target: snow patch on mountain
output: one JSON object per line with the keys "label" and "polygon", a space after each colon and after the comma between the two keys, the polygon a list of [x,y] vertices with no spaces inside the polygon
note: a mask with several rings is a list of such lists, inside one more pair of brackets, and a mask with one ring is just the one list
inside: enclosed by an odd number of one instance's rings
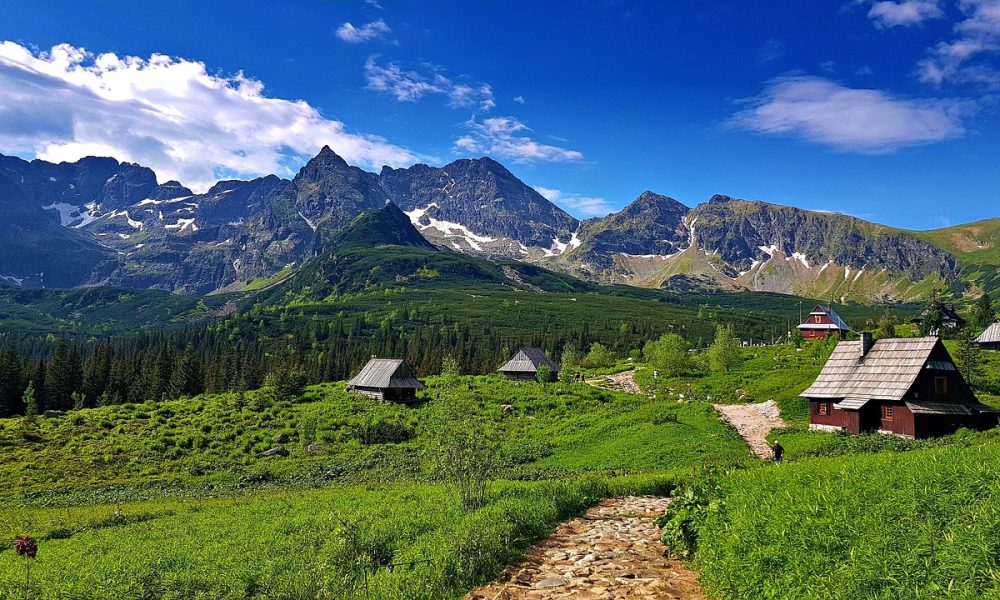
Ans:
{"label": "snow patch on mountain", "polygon": [[317,225],[308,218],[300,211],[298,211],[298,214],[314,232],[317,230]]}
{"label": "snow patch on mountain", "polygon": [[[463,239],[473,249],[477,251],[483,251],[481,244],[495,242],[496,238],[476,234],[464,225],[427,216],[427,212],[432,208],[437,207],[437,203],[432,203],[424,207],[405,212],[411,223],[421,231],[432,229],[438,231],[445,237],[457,237]],[[426,218],[427,224],[422,223]]]}
{"label": "snow patch on mountain", "polygon": [[178,219],[177,223],[165,225],[165,229],[176,229],[178,233],[182,232],[186,229],[190,228],[193,232],[198,231],[198,227],[195,223],[195,218],[189,219]]}
{"label": "snow patch on mountain", "polygon": [[811,268],[805,254],[797,252],[793,252],[791,256],[786,258],[786,261],[797,260],[804,266],[808,269]]}
{"label": "snow patch on mountain", "polygon": [[25,278],[19,278],[12,275],[0,275],[0,280],[10,281],[16,285],[21,286]]}
{"label": "snow patch on mountain", "polygon": [[64,202],[60,202],[41,207],[45,210],[54,210],[58,211],[61,225],[67,227],[74,223],[80,216],[81,208],[78,206],[74,206]]}

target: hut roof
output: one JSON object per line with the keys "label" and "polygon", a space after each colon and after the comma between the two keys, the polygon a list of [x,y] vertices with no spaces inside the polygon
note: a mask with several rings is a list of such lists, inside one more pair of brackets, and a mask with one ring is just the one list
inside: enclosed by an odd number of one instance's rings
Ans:
{"label": "hut roof", "polygon": [[901,400],[912,386],[922,369],[933,367],[929,363],[933,352],[941,341],[935,337],[916,338],[892,338],[877,340],[866,355],[862,356],[861,341],[840,342],[835,349],[816,380],[801,396],[811,398],[837,398],[891,400]]}
{"label": "hut roof", "polygon": [[553,371],[558,371],[560,367],[558,364],[546,357],[542,350],[535,348],[523,348],[512,358],[497,370],[501,372],[530,373],[536,373],[539,366],[546,365]]}
{"label": "hut roof", "polygon": [[418,381],[413,373],[402,359],[390,359],[372,358],[358,374],[348,382],[348,387],[357,387],[387,389],[415,389],[420,390],[425,389],[425,385]]}
{"label": "hut roof", "polygon": [[910,321],[916,324],[920,324],[930,313],[932,309],[936,307],[941,320],[946,322],[950,321],[955,323],[959,327],[964,327],[967,323],[965,319],[959,315],[954,305],[939,303],[933,307],[925,309],[916,317]]}
{"label": "hut roof", "polygon": [[992,323],[984,332],[977,337],[975,341],[980,344],[991,343],[1000,343],[1000,319]]}
{"label": "hut roof", "polygon": [[815,323],[809,322],[809,317],[807,316],[806,321],[797,326],[798,329],[820,330],[831,330],[852,331],[843,319],[833,310],[832,306],[817,305],[808,316],[824,315],[828,316],[832,323]]}

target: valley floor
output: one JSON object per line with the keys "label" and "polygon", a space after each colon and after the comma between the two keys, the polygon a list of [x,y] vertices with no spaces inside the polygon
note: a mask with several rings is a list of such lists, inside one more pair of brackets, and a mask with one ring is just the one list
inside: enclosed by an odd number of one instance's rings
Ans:
{"label": "valley floor", "polygon": [[[31,570],[7,545],[0,547],[0,598],[24,597],[26,580],[32,600],[73,598],[374,599],[438,600],[505,592],[513,598],[596,597],[642,590],[661,597],[699,598],[698,581],[710,596],[727,599],[860,598],[1000,598],[997,533],[1000,529],[1000,433],[961,433],[937,440],[916,441],[878,436],[849,437],[805,430],[807,412],[798,394],[815,376],[825,358],[821,347],[747,348],[742,365],[730,372],[686,375],[653,382],[648,366],[624,374],[645,393],[634,395],[581,384],[510,382],[497,377],[428,378],[424,405],[377,405],[347,393],[342,384],[321,384],[292,399],[276,399],[262,393],[228,394],[72,411],[64,418],[0,419],[0,540],[28,533],[40,542]],[[480,508],[464,508],[436,467],[439,409],[449,405],[504,430],[497,443],[498,471]],[[788,461],[779,467],[752,458],[744,441],[720,420],[714,405],[726,412],[750,410],[773,399],[787,428],[756,436],[769,442],[779,434]],[[651,516],[664,510],[668,497],[674,498],[664,528],[668,541],[697,540],[691,563],[666,560]],[[260,452],[280,445],[288,456],[263,458]],[[999,371],[1000,355],[990,358],[991,378]]]}

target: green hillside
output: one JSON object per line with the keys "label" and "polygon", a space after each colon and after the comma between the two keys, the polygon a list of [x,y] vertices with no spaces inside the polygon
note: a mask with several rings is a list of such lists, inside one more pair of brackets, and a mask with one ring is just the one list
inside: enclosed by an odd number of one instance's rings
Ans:
{"label": "green hillside", "polygon": [[911,232],[916,236],[949,252],[958,258],[963,280],[973,284],[978,288],[992,291],[1000,287],[1000,223],[1000,219],[990,219],[972,223],[953,226],[935,230]]}

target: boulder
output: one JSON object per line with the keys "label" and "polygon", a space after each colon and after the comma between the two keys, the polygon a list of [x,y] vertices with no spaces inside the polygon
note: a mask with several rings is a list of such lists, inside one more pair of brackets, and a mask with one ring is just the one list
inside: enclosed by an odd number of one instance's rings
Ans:
{"label": "boulder", "polygon": [[54,410],[47,410],[43,412],[43,417],[48,418],[61,418],[66,416],[66,413],[64,411]]}
{"label": "boulder", "polygon": [[276,456],[288,456],[289,452],[286,448],[278,446],[259,453],[256,457],[261,458]]}

